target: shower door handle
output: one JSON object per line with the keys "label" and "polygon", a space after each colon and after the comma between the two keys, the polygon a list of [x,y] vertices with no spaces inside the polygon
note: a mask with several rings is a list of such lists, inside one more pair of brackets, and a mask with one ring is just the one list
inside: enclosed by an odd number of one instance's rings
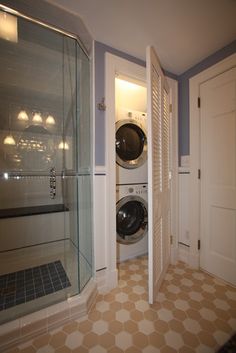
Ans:
{"label": "shower door handle", "polygon": [[50,170],[50,176],[49,180],[50,186],[50,198],[53,199],[56,197],[56,172],[54,167],[53,166]]}

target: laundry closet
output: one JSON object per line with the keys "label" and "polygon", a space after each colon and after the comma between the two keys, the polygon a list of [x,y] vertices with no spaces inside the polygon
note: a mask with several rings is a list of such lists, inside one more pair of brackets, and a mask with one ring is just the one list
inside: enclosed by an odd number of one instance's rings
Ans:
{"label": "laundry closet", "polygon": [[[147,51],[147,66],[143,66],[109,53],[105,53],[105,106],[104,113],[105,123],[105,167],[96,167],[95,176],[95,200],[94,204],[95,214],[95,259],[97,278],[99,287],[113,288],[117,285],[118,277],[117,263],[144,254],[148,254],[148,273],[149,303],[153,302],[165,272],[170,261],[170,235],[171,231],[170,204],[170,170],[170,91],[165,77],[162,71],[157,56],[150,46]],[[175,92],[177,92],[177,84],[172,82]],[[176,100],[174,106],[175,115],[177,111]],[[177,162],[177,148],[176,150],[175,162]],[[97,104],[99,108],[104,106]]]}
{"label": "laundry closet", "polygon": [[117,251],[116,256],[118,262],[148,253],[148,201],[147,197],[148,189],[147,157],[148,153],[147,128],[147,116],[146,112],[147,102],[147,92],[145,83],[118,74],[115,80],[115,136],[116,158],[116,244]]}

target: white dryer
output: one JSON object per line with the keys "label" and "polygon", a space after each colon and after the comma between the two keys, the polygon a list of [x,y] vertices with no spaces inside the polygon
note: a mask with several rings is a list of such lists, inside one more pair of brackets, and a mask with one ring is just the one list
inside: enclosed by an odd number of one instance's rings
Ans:
{"label": "white dryer", "polygon": [[147,117],[146,113],[137,111],[130,111],[126,109],[118,109],[116,116],[116,184],[130,184],[147,183],[148,179],[147,170]]}
{"label": "white dryer", "polygon": [[119,262],[148,253],[148,225],[147,184],[139,184],[137,185],[116,185],[116,228],[117,250],[117,261]]}

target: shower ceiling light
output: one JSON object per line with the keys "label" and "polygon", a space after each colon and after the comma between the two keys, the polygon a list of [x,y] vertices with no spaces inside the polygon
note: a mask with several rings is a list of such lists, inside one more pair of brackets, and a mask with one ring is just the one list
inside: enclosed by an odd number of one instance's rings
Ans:
{"label": "shower ceiling light", "polygon": [[58,146],[58,150],[59,149],[69,150],[69,146],[67,142],[61,141]]}
{"label": "shower ceiling light", "polygon": [[14,139],[12,135],[8,134],[10,135],[7,135],[4,139],[3,144],[8,145],[16,145],[15,139]]}
{"label": "shower ceiling light", "polygon": [[8,41],[14,42],[17,43],[18,41],[17,19],[18,18],[14,16],[9,14],[9,13],[1,11],[0,14],[0,37]]}
{"label": "shower ceiling light", "polygon": [[46,124],[53,125],[55,125],[55,120],[53,116],[52,115],[48,115],[48,116],[46,120]]}
{"label": "shower ceiling light", "polygon": [[39,113],[35,113],[32,120],[34,123],[42,123],[43,121],[41,115]]}
{"label": "shower ceiling light", "polygon": [[28,121],[29,120],[28,115],[26,112],[27,111],[21,110],[18,115],[17,119],[21,121]]}

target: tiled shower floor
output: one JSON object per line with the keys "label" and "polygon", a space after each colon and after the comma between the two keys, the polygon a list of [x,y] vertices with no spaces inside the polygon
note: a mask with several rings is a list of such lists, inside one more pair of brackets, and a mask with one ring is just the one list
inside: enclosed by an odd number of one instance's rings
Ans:
{"label": "tiled shower floor", "polygon": [[[32,304],[35,310],[40,310],[48,304],[50,305],[65,300],[65,298],[75,295],[78,291],[78,252],[77,250],[70,241],[61,241],[54,243],[44,244],[3,253],[1,253],[0,260],[0,275],[3,276],[9,273],[15,273],[25,271],[25,269],[33,268],[37,268],[44,264],[60,261],[65,271],[71,285],[65,289],[52,292],[42,296],[37,297],[32,301],[24,301],[26,303],[13,306],[9,306],[7,310],[0,311],[0,322],[6,322],[27,314],[28,313],[32,312]],[[86,271],[83,271],[83,267],[81,266],[80,274],[84,272],[86,275]],[[21,293],[18,297],[18,300],[21,296]],[[15,298],[9,298],[10,301]]]}
{"label": "tiled shower floor", "polygon": [[38,298],[55,292],[68,287],[71,286],[70,282],[60,260],[15,272],[8,273],[0,276],[0,311],[5,310],[9,308]]}
{"label": "tiled shower floor", "polygon": [[87,316],[27,342],[6,353],[83,353],[87,352],[92,353],[138,353],[142,352],[147,353],[189,353],[193,352],[202,353],[216,352],[219,347],[236,331],[236,289],[214,278],[203,272],[190,269],[184,264],[180,262],[175,266],[170,266],[158,296],[158,301],[153,305],[147,304],[147,260],[145,256],[119,264],[119,283],[117,288],[104,295],[99,295],[93,308]]}

